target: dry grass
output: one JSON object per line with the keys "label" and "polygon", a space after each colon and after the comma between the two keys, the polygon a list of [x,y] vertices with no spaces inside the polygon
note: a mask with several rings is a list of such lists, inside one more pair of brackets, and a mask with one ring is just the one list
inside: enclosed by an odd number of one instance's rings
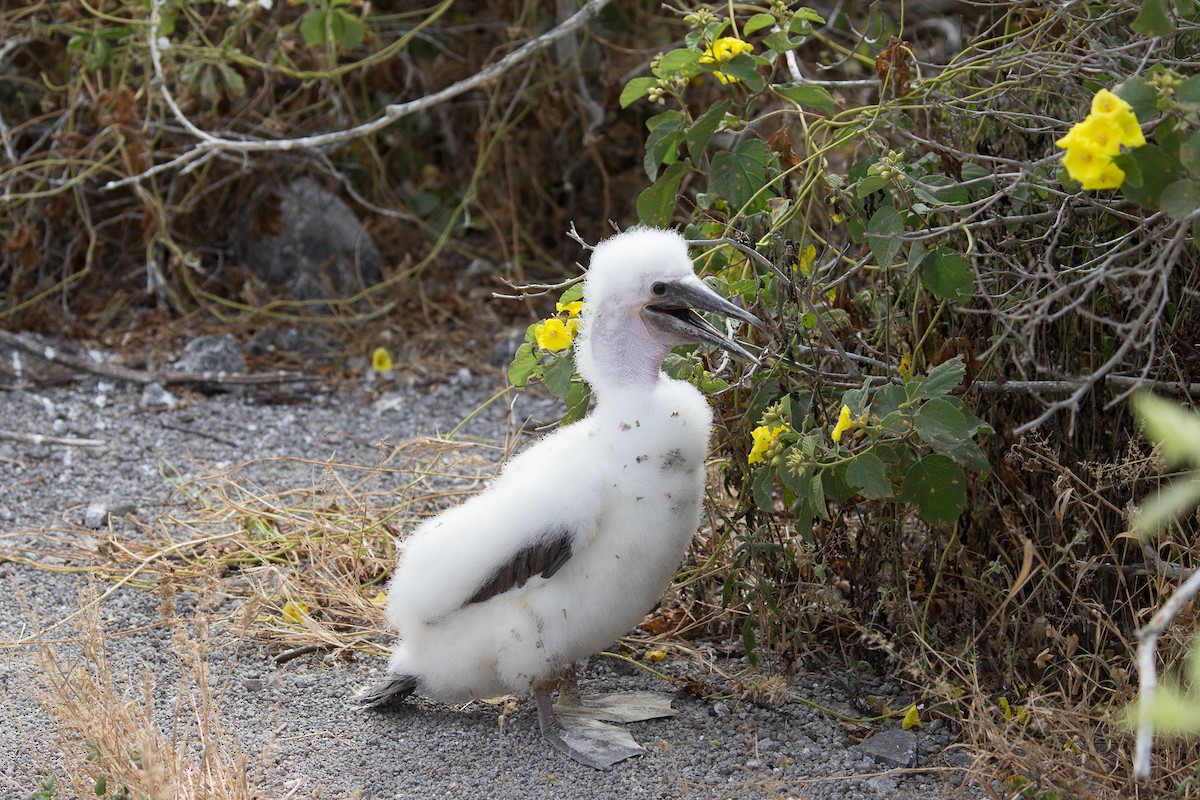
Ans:
{"label": "dry grass", "polygon": [[96,589],[89,583],[80,596],[80,612],[74,617],[66,644],[37,637],[33,659],[38,668],[30,678],[34,696],[58,724],[71,796],[144,797],[154,800],[268,800],[272,795],[259,787],[254,775],[256,763],[222,724],[218,698],[221,689],[212,675],[208,656],[214,635],[204,605],[190,621],[175,614],[168,592],[162,602],[162,623],[173,628],[171,655],[179,669],[179,699],[173,708],[160,708],[156,703],[154,679],[147,668],[139,676],[128,673],[109,652],[109,638]]}

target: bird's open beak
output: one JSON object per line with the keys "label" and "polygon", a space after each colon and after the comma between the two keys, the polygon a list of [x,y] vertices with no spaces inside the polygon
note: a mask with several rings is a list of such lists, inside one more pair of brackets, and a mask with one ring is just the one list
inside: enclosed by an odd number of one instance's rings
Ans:
{"label": "bird's open beak", "polygon": [[708,344],[756,362],[756,357],[701,316],[697,311],[708,311],[727,317],[741,320],[761,329],[765,329],[765,325],[757,317],[718,294],[697,277],[675,281],[663,281],[666,291],[645,308],[647,318],[660,330],[688,341]]}

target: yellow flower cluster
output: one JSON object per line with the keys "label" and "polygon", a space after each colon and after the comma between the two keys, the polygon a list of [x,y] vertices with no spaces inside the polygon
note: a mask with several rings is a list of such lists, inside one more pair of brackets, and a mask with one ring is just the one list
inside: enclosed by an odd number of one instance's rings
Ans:
{"label": "yellow flower cluster", "polygon": [[556,310],[559,315],[537,323],[534,327],[534,335],[537,345],[541,349],[549,351],[561,351],[570,347],[580,327],[580,315],[584,305],[581,300],[568,303],[556,303]]}
{"label": "yellow flower cluster", "polygon": [[1063,162],[1070,177],[1080,183],[1085,190],[1118,188],[1124,182],[1125,174],[1111,159],[1120,153],[1121,146],[1136,148],[1145,144],[1145,139],[1131,106],[1125,101],[1108,90],[1102,89],[1094,96],[1088,117],[1073,126],[1067,134],[1056,142],[1057,146],[1067,150]]}
{"label": "yellow flower cluster", "polygon": [[[700,57],[699,64],[726,64],[737,55],[754,51],[753,45],[735,37],[721,37],[705,47],[705,54]],[[714,74],[722,84],[736,83],[740,80],[738,77],[714,70]]]}
{"label": "yellow flower cluster", "polygon": [[839,443],[844,433],[858,426],[852,417],[850,409],[847,405],[843,405],[840,412],[839,418],[831,434],[832,442]]}
{"label": "yellow flower cluster", "polygon": [[759,426],[752,431],[753,445],[747,460],[749,464],[773,461],[781,454],[783,447],[779,440],[780,436],[788,427],[780,424],[779,426]]}

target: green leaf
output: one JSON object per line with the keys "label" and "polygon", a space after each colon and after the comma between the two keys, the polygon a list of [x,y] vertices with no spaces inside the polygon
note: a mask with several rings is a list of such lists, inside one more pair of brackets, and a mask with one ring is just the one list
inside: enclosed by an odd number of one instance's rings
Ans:
{"label": "green leaf", "polygon": [[961,468],[953,461],[945,456],[934,454],[918,461],[911,466],[905,475],[902,491],[902,499],[917,504],[919,516],[930,525],[951,524],[957,520],[965,504],[966,491],[965,478]]}
{"label": "green leaf", "polygon": [[929,253],[921,263],[921,274],[924,285],[938,298],[949,300],[965,300],[970,298],[974,287],[974,283],[968,261],[964,255],[946,247],[938,247]]}
{"label": "green leaf", "polygon": [[560,399],[565,400],[570,392],[572,379],[575,369],[573,354],[569,350],[567,353],[552,360],[544,366],[542,374],[542,382],[552,394]]}
{"label": "green leaf", "polygon": [[790,83],[773,85],[772,89],[779,94],[795,103],[802,108],[810,108],[832,117],[835,112],[834,104],[831,94],[825,88],[817,86]]}
{"label": "green leaf", "polygon": [[757,666],[758,660],[756,646],[756,637],[753,626],[754,617],[751,615],[747,615],[743,623],[742,630],[742,638],[747,658],[752,666]]}
{"label": "green leaf", "polygon": [[874,213],[867,225],[866,237],[877,265],[884,269],[890,268],[900,247],[904,226],[902,218],[895,208],[889,205],[883,205]]}
{"label": "green leaf", "polygon": [[986,477],[990,472],[990,465],[985,455],[977,443],[972,440],[968,439],[963,441],[957,446],[943,453],[966,469]]}
{"label": "green leaf", "polygon": [[662,78],[674,78],[677,74],[682,77],[689,78],[701,73],[704,67],[698,62],[702,54],[698,51],[687,48],[681,48],[666,52],[653,70],[655,76]]}
{"label": "green leaf", "polygon": [[533,353],[533,345],[527,342],[520,345],[515,354],[508,371],[508,379],[515,388],[523,388],[527,385],[530,375],[537,364],[537,359]]}
{"label": "green leaf", "polygon": [[584,282],[581,280],[564,290],[559,299],[558,303],[566,304],[583,299]]}
{"label": "green leaf", "polygon": [[763,39],[763,43],[768,49],[776,53],[784,53],[797,48],[804,43],[804,39],[792,39],[785,31],[781,30],[773,32]]}
{"label": "green leaf", "polygon": [[943,174],[934,174],[922,178],[920,183],[912,182],[913,192],[920,198],[930,203],[941,204],[961,205],[968,202],[969,198],[967,190],[951,177]]}
{"label": "green leaf", "polygon": [[874,453],[864,452],[855,457],[848,466],[846,473],[846,481],[866,498],[874,500],[890,497],[893,493],[893,488],[887,478],[884,464]]}
{"label": "green leaf", "polygon": [[1183,409],[1178,403],[1160,398],[1148,392],[1140,392],[1133,397],[1131,402],[1135,415],[1142,426],[1148,438],[1160,445],[1162,454],[1170,466],[1187,463],[1200,468],[1200,416]]}
{"label": "green leaf", "polygon": [[1170,12],[1167,0],[1142,0],[1142,9],[1130,27],[1136,32],[1148,37],[1158,37],[1170,35],[1174,32],[1175,27],[1170,17]]}
{"label": "green leaf", "polygon": [[1197,110],[1200,106],[1200,73],[1184,80],[1176,89],[1176,99],[1182,109],[1186,111]]}
{"label": "green leaf", "polygon": [[[872,400],[870,409],[873,415],[877,416],[881,421],[899,411],[901,405],[908,401],[907,393],[902,385],[889,383],[877,390]],[[897,419],[888,428],[894,428],[899,424]]]}
{"label": "green leaf", "polygon": [[1139,122],[1145,122],[1157,114],[1158,91],[1141,78],[1134,77],[1126,80],[1112,89],[1113,93],[1130,104]]}
{"label": "green leaf", "polygon": [[926,399],[940,397],[947,395],[961,383],[966,371],[963,356],[958,356],[934,367],[925,377],[920,380],[915,396],[919,399]]}
{"label": "green leaf", "polygon": [[970,436],[967,423],[961,411],[942,398],[931,398],[921,405],[914,417],[914,427],[919,436],[936,452],[948,455]]}
{"label": "green leaf", "polygon": [[1200,476],[1193,474],[1191,477],[1175,481],[1151,496],[1142,500],[1135,524],[1135,528],[1140,535],[1146,536],[1156,532],[1178,517],[1194,508],[1200,500]]}
{"label": "green leaf", "polygon": [[678,147],[684,140],[684,132],[685,118],[680,111],[667,111],[648,120],[647,125],[649,132],[646,142],[643,166],[648,178],[653,181],[658,174],[659,165],[674,163],[677,159]]}
{"label": "green leaf", "polygon": [[855,188],[855,196],[860,199],[865,197],[888,186],[888,179],[877,175],[870,175],[865,177],[859,182]]}
{"label": "green leaf", "polygon": [[826,521],[831,521],[824,491],[822,477],[819,472],[814,472],[808,481],[808,491],[804,499],[814,515]]}
{"label": "green leaf", "polygon": [[758,508],[768,512],[774,509],[774,489],[776,470],[768,464],[762,464],[755,476],[752,485],[752,495]]}
{"label": "green leaf", "polygon": [[574,381],[571,386],[565,399],[566,412],[560,424],[565,425],[577,421],[586,415],[590,405],[591,393],[587,384],[581,381]]}
{"label": "green leaf", "polygon": [[661,176],[649,187],[639,194],[636,205],[640,221],[647,225],[655,227],[666,227],[669,223],[675,207],[678,187],[682,179],[690,170],[690,166],[684,162],[675,162],[667,167]]}
{"label": "green leaf", "polygon": [[1200,131],[1197,131],[1185,142],[1180,146],[1179,153],[1180,160],[1184,167],[1194,176],[1200,177]]}
{"label": "green leaf", "polygon": [[825,18],[813,9],[808,7],[800,7],[794,11],[794,19],[806,21],[811,23],[822,24],[826,22]]}
{"label": "green leaf", "polygon": [[341,9],[335,9],[331,12],[330,21],[330,27],[335,39],[343,49],[348,50],[360,46],[365,38],[365,29],[363,23],[351,13]]}
{"label": "green leaf", "polygon": [[649,77],[639,77],[631,80],[627,83],[620,94],[619,103],[621,108],[625,108],[646,95],[650,89],[656,87],[659,83],[658,79]]}
{"label": "green leaf", "polygon": [[1164,189],[1179,178],[1178,162],[1174,161],[1168,157],[1155,145],[1147,144],[1132,151],[1129,156],[1137,165],[1142,177],[1142,186],[1131,186],[1126,182],[1121,188],[1127,197],[1147,209],[1155,210],[1159,208],[1161,195]]}
{"label": "green leaf", "polygon": [[1188,19],[1196,13],[1196,4],[1195,0],[1174,0],[1173,4],[1178,16],[1183,19]]}
{"label": "green leaf", "polygon": [[1200,187],[1193,180],[1185,178],[1168,185],[1163,191],[1160,200],[1161,208],[1167,215],[1176,220],[1182,220],[1200,206]]}
{"label": "green leaf", "polygon": [[759,64],[750,56],[743,53],[735,56],[726,63],[718,66],[714,71],[721,71],[724,75],[736,77],[744,82],[749,90],[754,93],[761,92],[765,86],[765,81],[758,70]]}
{"label": "green leaf", "polygon": [[754,15],[743,24],[742,30],[743,36],[748,36],[762,29],[772,27],[776,24],[776,20],[773,15],[764,13],[759,13]]}
{"label": "green leaf", "polygon": [[[1154,732],[1175,736],[1184,736],[1200,732],[1200,699],[1193,695],[1188,695],[1168,683],[1158,687],[1155,697],[1147,709],[1146,718],[1153,726]],[[1130,708],[1130,721],[1135,725],[1141,717],[1139,704],[1132,704]]]}
{"label": "green leaf", "polygon": [[220,62],[216,65],[225,87],[225,95],[231,100],[241,96],[245,91],[245,82],[243,77],[229,64],[224,62]]}
{"label": "green leaf", "polygon": [[310,46],[322,45],[325,41],[326,33],[325,17],[326,11],[322,8],[318,7],[310,10],[301,20],[299,28],[305,43]]}
{"label": "green leaf", "polygon": [[718,128],[732,105],[732,101],[727,99],[715,104],[703,115],[693,123],[686,133],[688,152],[694,163],[698,163],[712,136]]}
{"label": "green leaf", "polygon": [[[712,159],[710,171],[710,189],[728,200],[735,209],[742,209],[767,182],[775,162],[774,154],[765,143],[757,139],[748,139],[740,144],[735,150],[719,152]],[[752,213],[764,207],[768,193],[763,193],[746,213]]]}

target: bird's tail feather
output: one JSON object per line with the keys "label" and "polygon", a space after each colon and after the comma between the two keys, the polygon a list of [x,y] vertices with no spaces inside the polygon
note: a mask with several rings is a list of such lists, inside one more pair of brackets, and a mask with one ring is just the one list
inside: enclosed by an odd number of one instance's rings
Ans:
{"label": "bird's tail feather", "polygon": [[354,696],[354,702],[363,708],[379,708],[403,700],[416,690],[419,681],[414,677],[403,675],[392,675],[377,683],[359,690]]}

